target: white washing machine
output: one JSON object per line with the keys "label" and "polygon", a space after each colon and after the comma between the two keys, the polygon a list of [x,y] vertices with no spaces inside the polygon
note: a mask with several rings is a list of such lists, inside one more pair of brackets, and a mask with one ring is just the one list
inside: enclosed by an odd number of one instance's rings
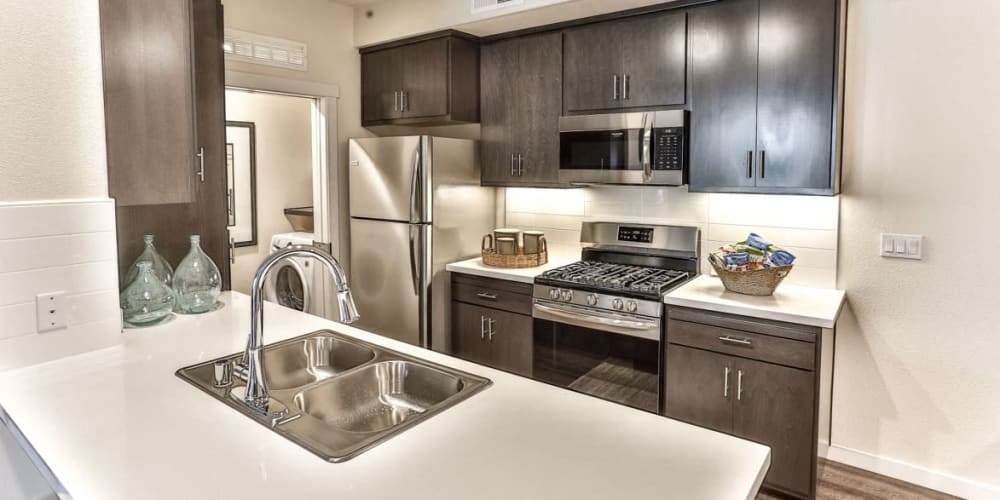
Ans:
{"label": "white washing machine", "polygon": [[[320,316],[324,316],[324,303],[322,287],[317,285],[316,270],[316,263],[313,259],[306,257],[294,257],[282,261],[271,271],[264,285],[264,299],[292,309]],[[272,237],[271,244],[271,254],[294,245],[312,245],[314,237],[313,233],[295,232],[277,234]]]}

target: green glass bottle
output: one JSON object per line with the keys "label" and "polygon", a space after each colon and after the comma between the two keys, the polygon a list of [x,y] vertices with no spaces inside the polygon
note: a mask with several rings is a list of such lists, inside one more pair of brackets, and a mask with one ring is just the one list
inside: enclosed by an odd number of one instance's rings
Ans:
{"label": "green glass bottle", "polygon": [[177,300],[176,307],[178,312],[185,314],[198,314],[210,311],[214,308],[218,297],[221,292],[221,275],[217,266],[200,248],[200,235],[191,235],[191,249],[178,266],[173,277],[173,289]]}
{"label": "green glass bottle", "polygon": [[139,327],[150,326],[158,323],[171,314],[175,304],[174,292],[152,271],[152,263],[145,261],[141,261],[136,264],[137,273],[136,278],[120,293],[120,301],[126,326],[133,327]]}

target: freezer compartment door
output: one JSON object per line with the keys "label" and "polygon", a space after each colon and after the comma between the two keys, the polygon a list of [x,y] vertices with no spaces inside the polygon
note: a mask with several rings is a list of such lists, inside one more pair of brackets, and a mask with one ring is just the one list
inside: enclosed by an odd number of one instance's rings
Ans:
{"label": "freezer compartment door", "polygon": [[350,213],[352,217],[420,223],[431,221],[430,192],[429,180],[430,140],[428,136],[407,136],[358,139],[351,139],[349,145],[349,167]]}
{"label": "freezer compartment door", "polygon": [[426,346],[429,315],[427,303],[429,291],[429,261],[430,225],[356,219],[351,218],[351,229],[350,284],[361,319],[352,325],[378,334],[419,346]]}

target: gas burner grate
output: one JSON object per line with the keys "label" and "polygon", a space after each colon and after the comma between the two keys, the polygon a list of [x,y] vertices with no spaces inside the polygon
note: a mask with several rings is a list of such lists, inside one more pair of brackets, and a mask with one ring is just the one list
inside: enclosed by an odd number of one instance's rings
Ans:
{"label": "gas burner grate", "polygon": [[578,285],[609,291],[624,291],[653,296],[660,295],[676,283],[687,279],[688,273],[681,271],[643,266],[592,261],[580,261],[542,273],[540,278],[550,284],[571,286]]}

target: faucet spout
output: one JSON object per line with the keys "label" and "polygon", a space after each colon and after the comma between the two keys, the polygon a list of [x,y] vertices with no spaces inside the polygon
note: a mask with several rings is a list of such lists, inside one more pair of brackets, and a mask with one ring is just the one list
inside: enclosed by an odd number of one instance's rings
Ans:
{"label": "faucet spout", "polygon": [[243,360],[246,376],[246,393],[244,399],[245,403],[267,413],[270,400],[265,378],[262,352],[264,316],[263,309],[263,286],[270,272],[280,262],[291,257],[312,257],[322,263],[332,277],[336,289],[340,323],[348,324],[360,319],[348,282],[347,275],[337,260],[327,252],[313,247],[299,245],[271,254],[258,268],[251,283],[251,325]]}

